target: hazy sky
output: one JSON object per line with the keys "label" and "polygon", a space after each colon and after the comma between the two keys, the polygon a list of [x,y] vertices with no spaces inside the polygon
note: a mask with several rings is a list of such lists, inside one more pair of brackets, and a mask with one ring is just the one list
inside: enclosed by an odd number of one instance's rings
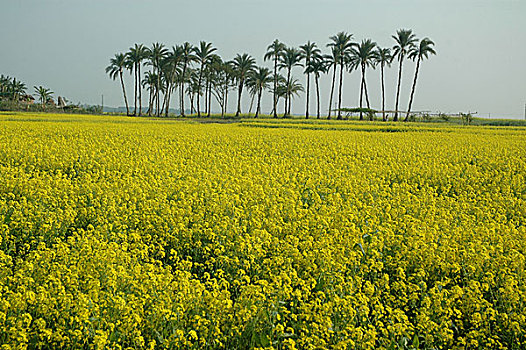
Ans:
{"label": "hazy sky", "polygon": [[[33,93],[33,85],[43,85],[74,102],[99,104],[103,93],[106,106],[124,106],[118,81],[111,81],[104,71],[114,53],[126,51],[135,43],[163,42],[169,47],[187,41],[196,44],[201,40],[211,41],[218,49],[218,53],[226,60],[245,52],[254,56],[260,65],[269,64],[262,59],[267,45],[277,38],[288,45],[297,47],[309,40],[314,41],[325,51],[330,36],[340,31],[352,32],[356,41],[369,37],[382,46],[393,46],[391,35],[401,28],[412,28],[419,38],[427,36],[436,42],[437,55],[422,64],[413,109],[450,112],[475,111],[486,116],[523,118],[526,99],[526,0],[323,0],[197,0],[191,1],[159,0],[0,0],[0,73],[16,77],[25,82]],[[354,106],[358,104],[360,82],[358,72],[344,76],[344,106]],[[405,63],[400,109],[406,109],[414,70],[414,63]],[[367,73],[372,108],[380,108],[379,70]],[[387,108],[393,108],[396,89],[397,63],[386,72]],[[330,78],[326,75],[321,82],[322,109],[327,110]],[[293,113],[304,113],[304,95],[293,102]],[[263,101],[264,112],[270,112],[272,98],[268,92]],[[128,95],[133,95],[132,77],[127,75]],[[305,79],[299,68],[293,72],[304,83]],[[312,103],[311,113],[315,113],[315,94],[312,90]],[[228,109],[235,108],[235,98],[232,94]],[[249,105],[247,96],[243,106]]]}

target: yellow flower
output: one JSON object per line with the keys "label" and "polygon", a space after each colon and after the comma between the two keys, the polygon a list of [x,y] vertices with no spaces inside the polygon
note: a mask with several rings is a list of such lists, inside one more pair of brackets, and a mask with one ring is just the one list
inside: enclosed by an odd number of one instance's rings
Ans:
{"label": "yellow flower", "polygon": [[526,268],[526,179],[526,133],[519,128],[461,127],[450,124],[360,123],[349,121],[257,120],[220,124],[103,116],[0,114],[0,329],[1,349],[48,348],[58,349],[191,348],[216,348],[252,346],[259,349],[336,349],[417,348],[422,347],[455,349],[476,348],[501,349],[526,346],[520,340],[526,329],[524,272]]}

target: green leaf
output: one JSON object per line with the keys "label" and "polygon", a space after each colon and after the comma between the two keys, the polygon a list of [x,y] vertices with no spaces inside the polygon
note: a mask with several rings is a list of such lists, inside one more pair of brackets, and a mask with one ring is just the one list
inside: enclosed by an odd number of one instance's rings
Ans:
{"label": "green leaf", "polygon": [[271,345],[270,337],[267,334],[261,333],[257,335],[257,343],[258,347],[267,347]]}
{"label": "green leaf", "polygon": [[412,344],[414,349],[419,349],[419,339],[418,334],[415,333],[414,337],[413,338]]}

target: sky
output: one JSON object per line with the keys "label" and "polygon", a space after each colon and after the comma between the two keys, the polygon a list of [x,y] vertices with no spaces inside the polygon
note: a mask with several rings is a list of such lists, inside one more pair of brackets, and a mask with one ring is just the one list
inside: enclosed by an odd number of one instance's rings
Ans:
{"label": "sky", "polygon": [[[186,41],[196,45],[202,40],[213,43],[223,60],[230,60],[238,53],[248,53],[256,59],[258,65],[272,66],[262,58],[268,45],[276,38],[290,46],[298,47],[310,40],[316,43],[326,54],[329,37],[341,31],[352,33],[356,42],[369,37],[383,47],[391,47],[395,44],[391,36],[400,28],[412,29],[418,38],[428,37],[434,41],[437,54],[421,64],[413,110],[454,113],[471,111],[488,118],[525,118],[526,96],[526,0],[317,0],[192,0],[0,0],[0,74],[16,77],[27,84],[29,93],[34,93],[33,86],[42,85],[76,103],[99,104],[103,94],[105,106],[124,106],[119,82],[110,80],[104,70],[115,53],[125,52],[137,42],[148,46],[157,41],[171,47]],[[344,76],[343,106],[352,107],[359,105],[360,73],[353,72]],[[415,66],[412,61],[404,61],[400,109],[407,107]],[[378,69],[366,73],[372,108],[381,108],[380,75]],[[394,108],[398,62],[386,71],[386,108]],[[327,111],[330,88],[330,75],[324,75],[320,81],[321,109]],[[292,112],[299,115],[305,111],[305,94],[293,100]],[[262,98],[263,112],[270,113],[273,98],[268,91]],[[129,96],[133,96],[133,78],[127,74],[126,81]],[[296,68],[292,74],[306,85],[301,68]],[[315,113],[315,93],[312,89],[310,114]],[[243,96],[243,111],[249,107],[249,96]],[[229,98],[229,109],[235,108],[235,94]],[[215,103],[212,110],[220,110]],[[176,99],[171,105],[179,105]]]}

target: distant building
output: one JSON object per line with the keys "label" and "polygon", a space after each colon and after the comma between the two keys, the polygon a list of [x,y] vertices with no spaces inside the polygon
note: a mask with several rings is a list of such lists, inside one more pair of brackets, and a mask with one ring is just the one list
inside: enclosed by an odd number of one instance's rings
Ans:
{"label": "distant building", "polygon": [[60,96],[58,96],[58,107],[61,108],[65,108],[67,105],[65,99]]}
{"label": "distant building", "polygon": [[19,100],[19,101],[24,103],[30,105],[35,103],[35,99],[32,95],[26,94],[22,95],[20,95]]}

